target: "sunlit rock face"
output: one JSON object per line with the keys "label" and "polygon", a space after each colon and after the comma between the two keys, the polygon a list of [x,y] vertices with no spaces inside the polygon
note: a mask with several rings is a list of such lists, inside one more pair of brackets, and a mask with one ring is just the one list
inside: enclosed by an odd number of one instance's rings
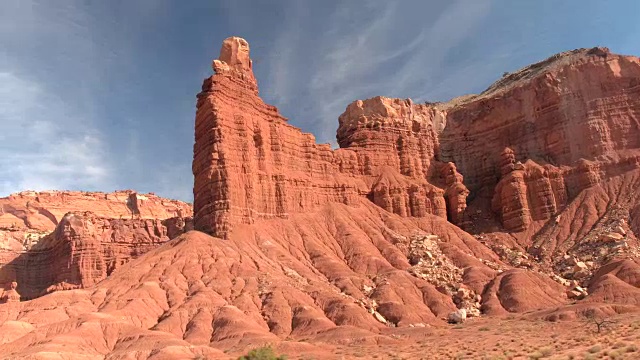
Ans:
{"label": "sunlit rock face", "polygon": [[[640,99],[640,60],[635,57],[612,54],[605,48],[576,50],[556,55],[546,60],[505,76],[480,95],[472,97],[450,107],[447,113],[447,124],[440,137],[441,158],[455,163],[471,192],[495,188],[494,207],[507,230],[519,231],[527,228],[531,220],[546,220],[563,207],[569,199],[604,178],[618,174],[621,168],[632,168],[637,161],[640,144]],[[505,171],[505,148],[511,164],[522,163]]]}
{"label": "sunlit rock face", "polygon": [[180,201],[161,198],[153,194],[141,194],[130,190],[107,193],[71,191],[27,191],[0,198],[0,288],[10,289],[12,283],[17,281],[16,290],[23,299],[31,299],[52,291],[91,286],[105,278],[118,267],[192,228],[191,205]]}
{"label": "sunlit rock face", "polygon": [[[275,107],[265,104],[259,96],[249,56],[249,46],[245,40],[233,37],[224,41],[219,58],[212,63],[215,75],[205,80],[197,104],[193,169],[195,179],[194,192],[195,228],[217,236],[227,237],[234,224],[252,224],[256,219],[286,218],[292,214],[309,211],[331,202],[354,205],[368,198],[389,211],[404,216],[422,216],[429,214],[447,217],[447,205],[444,197],[446,182],[442,177],[435,156],[437,149],[437,130],[443,127],[444,116],[432,106],[413,104],[410,99],[402,100],[379,97],[351,104],[339,119],[338,139],[341,149],[332,150],[328,144],[317,144],[314,137],[288,124]],[[464,191],[458,191],[454,197],[459,200]]]}
{"label": "sunlit rock face", "polygon": [[492,195],[491,207],[507,231],[524,231],[533,221],[549,219],[580,191],[595,184],[620,164],[634,164],[637,160],[636,150],[640,145],[640,128],[636,119],[640,111],[639,92],[640,65],[637,58],[612,54],[605,48],[582,49],[560,54],[505,76],[481,94],[455,99],[447,103],[419,104],[406,100],[381,97],[354,101],[338,119],[337,141],[341,148],[335,151],[322,144],[316,144],[313,136],[289,125],[275,107],[266,104],[259,98],[247,41],[233,37],[224,41],[219,57],[213,64],[215,75],[205,80],[202,91],[198,96],[193,167],[196,228],[225,238],[235,223],[250,224],[261,218],[285,218],[291,214],[308,211],[328,202],[354,204],[366,198],[388,211],[403,216],[418,217],[433,213],[461,226],[464,222],[468,195],[474,197],[481,190]]}

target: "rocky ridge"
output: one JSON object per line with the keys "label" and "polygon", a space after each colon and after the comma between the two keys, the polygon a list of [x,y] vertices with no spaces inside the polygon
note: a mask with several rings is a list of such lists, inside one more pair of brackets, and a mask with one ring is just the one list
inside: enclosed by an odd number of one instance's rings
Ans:
{"label": "rocky ridge", "polygon": [[26,300],[57,290],[65,290],[90,286],[104,279],[118,267],[138,256],[181,234],[190,228],[192,212],[190,205],[179,201],[164,199],[152,194],[140,194],[130,190],[111,193],[98,193],[65,191],[23,192],[0,199],[0,287],[17,291]]}

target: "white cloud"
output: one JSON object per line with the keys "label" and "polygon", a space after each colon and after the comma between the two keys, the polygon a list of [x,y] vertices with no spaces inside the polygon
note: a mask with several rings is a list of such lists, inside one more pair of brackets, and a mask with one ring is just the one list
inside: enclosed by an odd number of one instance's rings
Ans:
{"label": "white cloud", "polygon": [[0,72],[0,122],[3,134],[0,144],[0,195],[4,196],[12,192],[25,190],[66,189],[76,189],[95,190],[108,188],[109,180],[109,164],[106,160],[100,135],[85,122],[79,114],[75,114],[62,101],[46,91],[42,85],[25,79],[9,72]]}

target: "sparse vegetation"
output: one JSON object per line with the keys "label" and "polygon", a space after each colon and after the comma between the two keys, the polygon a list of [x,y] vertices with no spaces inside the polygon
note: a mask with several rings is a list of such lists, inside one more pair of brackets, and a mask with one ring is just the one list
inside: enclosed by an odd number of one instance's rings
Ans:
{"label": "sparse vegetation", "polygon": [[548,348],[543,348],[539,351],[543,354],[544,357],[548,357],[552,355],[553,354],[553,350],[552,349],[547,347]]}
{"label": "sparse vegetation", "polygon": [[529,355],[529,359],[533,360],[537,360],[542,358],[544,357],[542,353],[538,351]]}
{"label": "sparse vegetation", "polygon": [[550,348],[543,348],[536,351],[529,355],[529,359],[539,359],[546,358],[552,355],[553,354],[553,350]]}
{"label": "sparse vegetation", "polygon": [[602,346],[598,345],[595,345],[588,349],[588,351],[589,353],[594,354],[598,353],[602,350]]}
{"label": "sparse vegetation", "polygon": [[274,350],[269,346],[265,346],[260,348],[254,349],[247,354],[238,358],[238,360],[286,360],[286,356],[282,355],[279,356],[275,354]]}
{"label": "sparse vegetation", "polygon": [[594,327],[597,333],[601,333],[603,331],[612,327],[615,323],[615,321],[611,320],[605,316],[599,315],[593,309],[589,309],[584,315],[585,319],[584,322],[586,327]]}

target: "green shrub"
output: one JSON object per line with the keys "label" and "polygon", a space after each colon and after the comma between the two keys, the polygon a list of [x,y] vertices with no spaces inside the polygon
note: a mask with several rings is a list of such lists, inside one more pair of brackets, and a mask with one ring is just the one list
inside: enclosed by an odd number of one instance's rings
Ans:
{"label": "green shrub", "polygon": [[622,354],[618,351],[612,351],[608,353],[609,358],[612,359],[618,359],[622,358]]}
{"label": "green shrub", "polygon": [[269,346],[265,346],[260,348],[254,349],[247,354],[238,358],[238,360],[286,360],[286,357],[283,355],[279,356],[275,354],[274,350]]}
{"label": "green shrub", "polygon": [[543,358],[544,356],[541,352],[537,351],[529,355],[529,359],[532,360],[538,360]]}
{"label": "green shrub", "polygon": [[595,345],[588,349],[588,352],[594,354],[600,352],[602,349],[603,348],[599,345]]}
{"label": "green shrub", "polygon": [[544,357],[548,357],[552,355],[553,354],[553,350],[550,348],[541,348],[540,351]]}

